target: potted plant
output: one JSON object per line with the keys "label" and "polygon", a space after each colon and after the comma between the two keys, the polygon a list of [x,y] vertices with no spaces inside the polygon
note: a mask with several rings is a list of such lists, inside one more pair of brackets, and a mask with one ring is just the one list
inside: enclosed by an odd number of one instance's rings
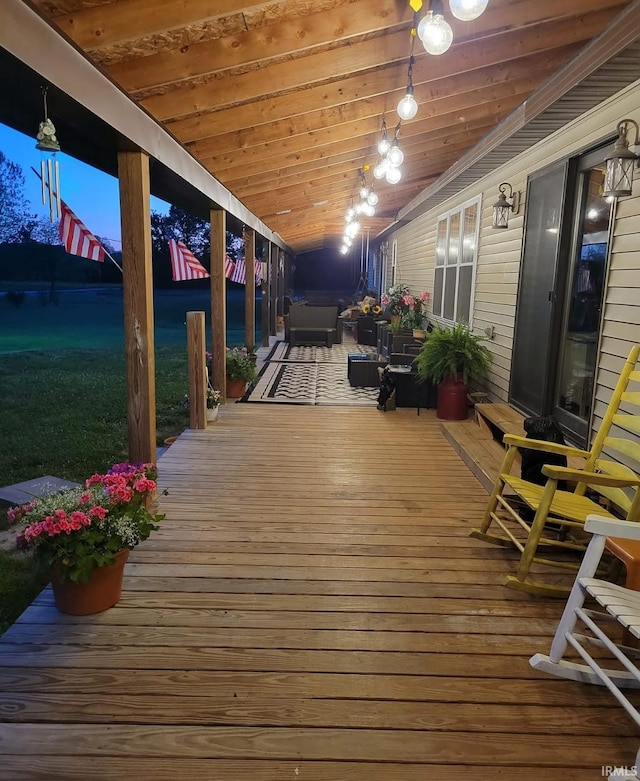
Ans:
{"label": "potted plant", "polygon": [[229,398],[239,398],[243,396],[245,392],[247,383],[255,381],[257,375],[255,363],[247,347],[243,346],[239,347],[227,348],[226,357],[226,378],[227,382],[226,395]]}
{"label": "potted plant", "polygon": [[135,465],[124,463],[114,465],[106,474],[95,474],[86,481],[84,487],[70,489],[37,499],[8,511],[8,521],[21,523],[26,527],[18,534],[17,544],[20,549],[29,551],[50,567],[55,601],[59,611],[76,615],[85,615],[103,611],[117,603],[120,597],[123,571],[130,550],[148,537],[164,516],[150,512],[148,508],[156,493],[156,470],[153,464]]}
{"label": "potted plant", "polygon": [[410,290],[407,284],[399,283],[390,287],[386,294],[382,296],[381,301],[382,305],[387,313],[391,316],[391,321],[392,325],[400,322],[406,309],[406,305],[404,301],[404,297],[410,294]]}
{"label": "potted plant", "polygon": [[402,322],[405,328],[411,329],[415,338],[426,338],[426,332],[424,328],[424,313],[423,308],[430,298],[430,294],[425,291],[416,296],[409,293],[403,296],[403,301],[405,308],[402,314]]}
{"label": "potted plant", "polygon": [[449,420],[457,420],[466,419],[468,406],[467,395],[467,386],[469,379],[481,379],[487,376],[491,362],[491,353],[483,343],[484,337],[474,334],[465,323],[456,323],[452,328],[437,327],[428,335],[415,361],[416,367],[420,381],[429,381],[438,386],[437,411],[438,418]]}
{"label": "potted plant", "polygon": [[206,403],[207,411],[207,421],[212,422],[216,419],[221,398],[221,391],[214,389],[209,384],[207,387]]}

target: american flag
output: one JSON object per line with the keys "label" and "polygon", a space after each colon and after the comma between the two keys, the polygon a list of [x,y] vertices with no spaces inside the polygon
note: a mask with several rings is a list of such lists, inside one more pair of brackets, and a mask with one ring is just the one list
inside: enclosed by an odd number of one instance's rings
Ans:
{"label": "american flag", "polygon": [[169,246],[173,275],[173,281],[183,281],[195,279],[206,278],[210,276],[206,270],[186,246],[184,243],[173,240],[169,240]]}
{"label": "american flag", "polygon": [[59,224],[59,235],[67,253],[87,258],[99,262],[105,262],[105,251],[101,244],[69,207],[61,200],[61,218]]}
{"label": "american flag", "polygon": [[225,278],[231,279],[235,269],[235,264],[231,258],[227,255],[225,259]]}
{"label": "american flag", "polygon": [[240,259],[235,263],[235,268],[231,277],[230,278],[231,281],[243,284],[246,284],[246,280],[245,275],[246,272],[244,259]]}

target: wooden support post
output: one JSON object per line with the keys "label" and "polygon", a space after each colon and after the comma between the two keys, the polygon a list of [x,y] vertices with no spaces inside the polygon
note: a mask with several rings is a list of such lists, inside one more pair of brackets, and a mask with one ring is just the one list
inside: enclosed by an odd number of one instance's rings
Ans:
{"label": "wooden support post", "polygon": [[255,275],[255,230],[245,227],[243,231],[244,246],[245,252],[245,274],[246,278],[245,291],[245,345],[252,348],[255,346],[255,296],[256,292]]}
{"label": "wooden support post", "polygon": [[190,425],[191,429],[206,429],[206,399],[207,377],[205,354],[205,312],[191,311],[187,313],[187,347]]}
{"label": "wooden support post", "polygon": [[277,308],[276,304],[277,300],[278,259],[278,246],[272,242],[270,248],[268,267],[270,302],[269,310],[270,312],[270,336],[277,336]]}
{"label": "wooden support post", "polygon": [[124,328],[127,390],[128,452],[130,462],[156,462],[156,426],[155,381],[151,233],[150,208],[149,159],[143,152],[118,152],[123,270]]}
{"label": "wooden support post", "polygon": [[211,294],[212,362],[212,369],[211,382],[213,388],[221,391],[221,401],[226,402],[226,371],[225,367],[226,345],[226,279],[224,275],[224,270],[226,255],[226,212],[222,210],[212,210],[210,214],[210,246]]}

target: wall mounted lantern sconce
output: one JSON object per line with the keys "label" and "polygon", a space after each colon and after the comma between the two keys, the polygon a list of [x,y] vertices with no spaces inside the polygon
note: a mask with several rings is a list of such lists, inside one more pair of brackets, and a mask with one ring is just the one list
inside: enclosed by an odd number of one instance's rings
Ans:
{"label": "wall mounted lantern sconce", "polygon": [[[520,195],[519,191],[514,191],[512,187],[509,183],[501,183],[499,186],[499,195],[498,200],[493,206],[493,217],[492,228],[503,229],[508,228],[509,213],[517,214],[519,209],[520,199]],[[507,188],[509,194],[506,196]]]}
{"label": "wall mounted lantern sconce", "polygon": [[630,150],[627,135],[630,124],[635,128],[635,137],[634,146],[638,146],[639,138],[639,128],[638,123],[631,119],[624,119],[617,124],[618,137],[615,142],[612,155],[606,159],[606,171],[603,192],[603,197],[622,197],[632,195],[633,170],[640,158]]}

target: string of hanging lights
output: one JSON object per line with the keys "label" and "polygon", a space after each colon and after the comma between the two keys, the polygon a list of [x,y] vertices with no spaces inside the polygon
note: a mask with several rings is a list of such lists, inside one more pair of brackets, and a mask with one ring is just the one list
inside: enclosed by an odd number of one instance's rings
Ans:
{"label": "string of hanging lights", "polygon": [[[427,9],[423,18],[419,20],[419,13],[423,7],[423,0],[409,0],[409,5],[414,13],[410,36],[410,48],[406,92],[397,105],[397,113],[400,120],[394,129],[393,138],[390,140],[385,118],[382,118],[381,138],[377,146],[378,160],[372,172],[374,180],[383,180],[392,185],[398,184],[402,177],[401,166],[404,161],[404,153],[400,147],[398,137],[402,121],[409,121],[417,115],[419,106],[414,95],[413,72],[415,61],[414,50],[416,37],[420,39],[426,52],[433,55],[443,54],[449,49],[453,41],[453,30],[444,17],[444,0],[427,0],[426,5]],[[378,196],[373,189],[373,183],[367,187],[364,172],[370,167],[366,166],[359,172],[360,182],[360,202],[354,206],[352,202],[346,214],[346,224],[340,253],[347,255],[357,234],[360,230],[359,216],[372,217],[375,213],[375,207],[378,203]],[[489,0],[448,0],[450,12],[459,21],[471,21],[479,17],[487,8]]]}

